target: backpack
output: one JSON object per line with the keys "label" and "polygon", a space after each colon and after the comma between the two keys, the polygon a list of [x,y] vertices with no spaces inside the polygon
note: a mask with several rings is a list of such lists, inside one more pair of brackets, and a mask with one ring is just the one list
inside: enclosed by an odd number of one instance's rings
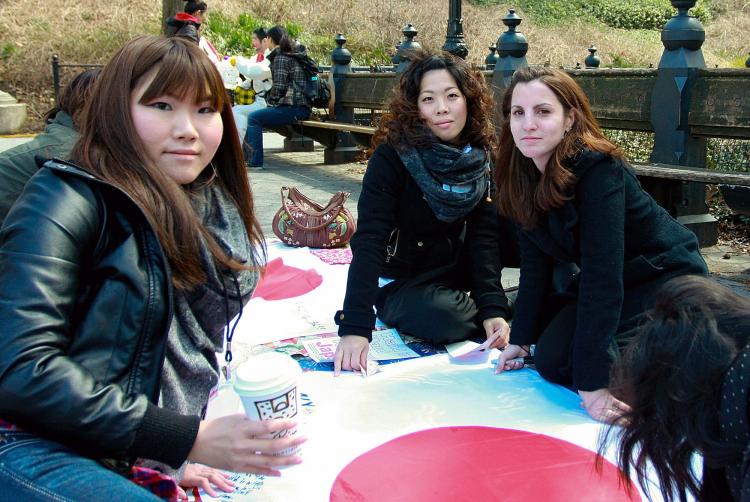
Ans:
{"label": "backpack", "polygon": [[312,107],[319,108],[328,108],[331,97],[331,91],[327,81],[319,77],[319,70],[316,62],[308,56],[305,55],[297,59],[300,63],[305,73],[306,79],[306,84],[302,92],[310,100]]}

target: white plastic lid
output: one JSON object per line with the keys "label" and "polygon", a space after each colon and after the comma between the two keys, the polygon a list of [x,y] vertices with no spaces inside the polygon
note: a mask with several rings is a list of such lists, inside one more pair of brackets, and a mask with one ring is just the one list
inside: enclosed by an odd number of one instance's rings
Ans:
{"label": "white plastic lid", "polygon": [[301,372],[299,364],[290,356],[282,353],[272,351],[252,356],[237,367],[233,376],[233,385],[237,393],[245,395],[263,395],[280,391],[296,384]]}

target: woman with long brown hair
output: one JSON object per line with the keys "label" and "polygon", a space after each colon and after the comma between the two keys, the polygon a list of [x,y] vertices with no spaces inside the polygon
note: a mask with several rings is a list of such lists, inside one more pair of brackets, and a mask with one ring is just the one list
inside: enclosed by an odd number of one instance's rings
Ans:
{"label": "woman with long brown hair", "polygon": [[504,119],[496,165],[499,209],[520,227],[521,276],[510,343],[498,360],[497,372],[522,368],[521,356],[529,356],[530,346],[535,344],[534,362],[538,371],[545,379],[571,387],[578,392],[587,411],[595,420],[612,421],[629,408],[607,390],[611,360],[653,303],[654,293],[662,283],[677,275],[707,273],[695,235],[675,220],[644,191],[618,148],[601,133],[583,89],[566,73],[556,69],[536,67],[517,70],[503,100]]}
{"label": "woman with long brown hair", "polygon": [[126,479],[139,472],[133,463],[151,461],[173,468],[182,487],[233,489],[221,472],[188,461],[224,469],[279,476],[278,467],[298,463],[300,458],[275,454],[303,441],[299,438],[256,439],[267,432],[284,436],[292,421],[251,422],[241,414],[203,421],[210,391],[220,379],[216,352],[226,351],[226,360],[231,362],[232,319],[249,299],[263,264],[262,239],[229,102],[217,70],[195,44],[184,39],[143,36],[126,43],[103,69],[81,119],[81,136],[71,155],[71,163],[51,161],[34,176],[9,214],[0,234],[0,481],[5,500],[153,500],[153,494]]}
{"label": "woman with long brown hair", "polygon": [[481,72],[472,70],[466,62],[448,55],[416,54],[411,57],[411,64],[401,77],[387,113],[382,119],[373,140],[375,149],[368,164],[358,205],[358,228],[351,241],[353,252],[343,309],[335,315],[341,338],[334,360],[335,370],[359,370],[365,367],[376,316],[400,331],[434,344],[445,344],[479,336],[496,337],[496,347],[506,343],[510,308],[500,282],[500,221],[491,201],[491,155],[494,145],[491,93]]}

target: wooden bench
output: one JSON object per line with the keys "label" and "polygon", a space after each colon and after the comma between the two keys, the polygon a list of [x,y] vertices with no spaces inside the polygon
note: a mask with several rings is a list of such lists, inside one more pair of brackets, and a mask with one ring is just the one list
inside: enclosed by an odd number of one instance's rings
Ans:
{"label": "wooden bench", "polygon": [[677,182],[694,182],[718,185],[728,206],[736,213],[750,216],[750,173],[745,173],[708,169],[662,164],[631,164],[639,178],[644,178],[644,186],[651,191],[656,188],[648,185],[647,179],[670,180]]}
{"label": "wooden bench", "polygon": [[337,132],[348,132],[358,144],[365,147],[369,147],[372,136],[377,128],[370,126],[365,126],[348,123],[331,121],[308,120],[298,122],[292,126],[295,132],[311,138],[328,148],[335,148],[337,145]]}
{"label": "wooden bench", "polygon": [[664,164],[632,164],[633,169],[639,177],[666,179],[689,182],[690,181],[711,184],[750,187],[750,173],[742,173],[727,171],[697,168]]}
{"label": "wooden bench", "polygon": [[353,142],[366,148],[370,146],[371,139],[376,129],[375,127],[358,125],[350,123],[319,120],[303,120],[290,125],[270,128],[274,131],[286,137],[288,141],[285,141],[285,149],[287,149],[287,143],[296,141],[302,144],[299,150],[311,150],[313,146],[304,144],[304,138],[308,138],[317,142],[325,147],[324,158],[324,164],[333,164],[350,161],[353,157],[352,153],[359,152],[359,148],[351,144],[342,144],[340,133],[347,133],[352,138]]}

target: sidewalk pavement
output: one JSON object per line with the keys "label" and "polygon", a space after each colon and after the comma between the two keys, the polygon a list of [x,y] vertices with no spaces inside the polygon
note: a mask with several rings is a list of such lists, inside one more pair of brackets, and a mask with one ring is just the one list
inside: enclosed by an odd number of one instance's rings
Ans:
{"label": "sidewalk pavement", "polygon": [[281,205],[280,189],[284,186],[296,186],[305,195],[324,206],[338,190],[351,193],[346,205],[356,219],[357,202],[361,188],[361,183],[366,164],[362,163],[354,163],[335,165],[323,165],[323,147],[316,143],[314,152],[283,152],[283,137],[275,133],[264,133],[264,170],[248,168],[248,175],[251,183],[257,216],[267,239],[274,237],[271,227],[273,217]]}
{"label": "sidewalk pavement", "polygon": [[[346,205],[356,218],[357,214],[357,203],[361,188],[361,183],[366,165],[358,162],[336,165],[323,165],[323,147],[316,143],[314,152],[283,152],[283,137],[274,133],[264,133],[265,168],[261,170],[247,169],[253,191],[256,213],[266,238],[274,238],[271,226],[273,216],[281,205],[280,190],[282,186],[296,186],[307,196],[320,203],[325,204],[333,194],[340,190],[352,193]],[[739,253],[724,244],[701,249],[702,253],[713,276],[739,293],[750,296],[750,255]],[[29,139],[17,137],[0,137],[0,151],[4,150]],[[508,278],[504,276],[504,285]]]}

